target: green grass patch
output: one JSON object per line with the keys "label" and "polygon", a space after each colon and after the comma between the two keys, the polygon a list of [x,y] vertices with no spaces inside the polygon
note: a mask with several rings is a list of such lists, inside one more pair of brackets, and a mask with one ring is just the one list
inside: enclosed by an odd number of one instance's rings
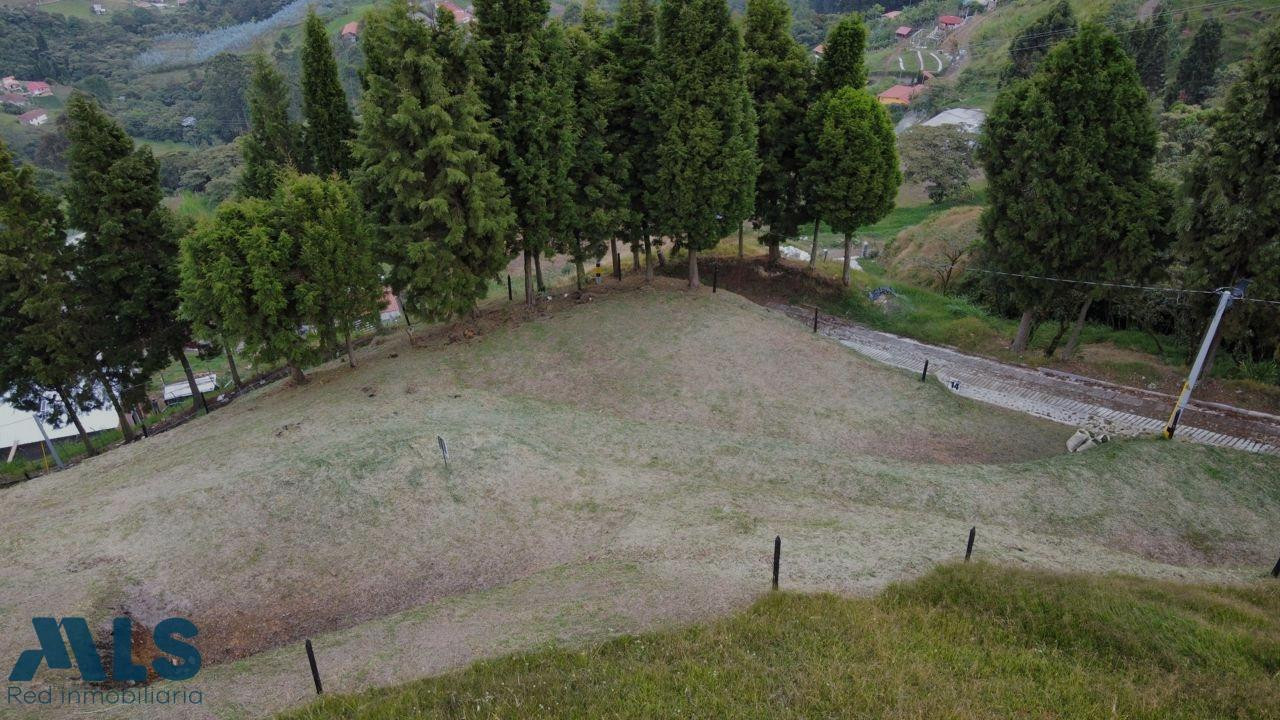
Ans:
{"label": "green grass patch", "polygon": [[1239,587],[1186,586],[1126,578],[1052,574],[972,564],[944,566],[914,582],[891,586],[874,599],[775,593],[728,619],[675,631],[625,637],[584,650],[550,649],[481,662],[461,671],[358,695],[330,697],[284,716],[293,720],[538,717],[575,718],[727,717],[740,718],[995,718],[1018,717],[1089,718],[1263,718],[1280,714],[1274,676],[1280,668],[1280,586],[1268,582]]}

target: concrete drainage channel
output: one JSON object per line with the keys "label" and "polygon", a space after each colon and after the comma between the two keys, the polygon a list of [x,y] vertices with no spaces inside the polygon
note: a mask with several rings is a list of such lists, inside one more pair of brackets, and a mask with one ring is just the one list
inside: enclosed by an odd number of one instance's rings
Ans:
{"label": "concrete drainage channel", "polygon": [[[1068,374],[1010,365],[862,327],[824,316],[819,324],[819,332],[872,359],[918,374],[928,359],[929,373],[958,395],[1101,434],[1121,436],[1151,435],[1160,433],[1175,399],[1166,395]],[[1193,402],[1184,415],[1176,436],[1204,444],[1261,453],[1280,455],[1280,417],[1216,404]],[[813,310],[775,303],[771,307],[806,323],[812,322]]]}

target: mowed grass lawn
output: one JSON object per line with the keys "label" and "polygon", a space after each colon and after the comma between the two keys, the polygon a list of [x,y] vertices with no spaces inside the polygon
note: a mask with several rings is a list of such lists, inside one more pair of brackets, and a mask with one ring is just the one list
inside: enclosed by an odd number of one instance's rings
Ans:
{"label": "mowed grass lawn", "polygon": [[724,620],[674,631],[625,637],[584,650],[549,649],[478,663],[462,671],[363,694],[332,697],[282,717],[292,720],[451,718],[1148,718],[1274,718],[1280,716],[1276,676],[1280,668],[1280,584],[1264,581],[1238,587],[1186,586],[1130,578],[1082,576],[957,564],[938,568],[919,580],[891,586],[872,599],[779,592]]}

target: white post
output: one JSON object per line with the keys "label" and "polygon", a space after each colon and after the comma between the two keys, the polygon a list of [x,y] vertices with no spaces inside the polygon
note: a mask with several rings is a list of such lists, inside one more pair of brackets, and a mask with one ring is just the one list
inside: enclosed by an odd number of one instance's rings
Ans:
{"label": "white post", "polygon": [[46,433],[44,428],[37,416],[33,414],[32,418],[37,426],[50,453],[54,459],[57,465],[60,469],[65,468],[64,464]]}
{"label": "white post", "polygon": [[1249,280],[1240,282],[1235,288],[1225,288],[1220,291],[1220,299],[1214,316],[1206,332],[1191,370],[1184,384],[1180,395],[1167,423],[1163,434],[1166,439],[1172,438],[1176,430],[1179,419],[1189,401],[1193,390],[1198,381],[1212,343],[1225,312],[1232,300],[1242,298]]}

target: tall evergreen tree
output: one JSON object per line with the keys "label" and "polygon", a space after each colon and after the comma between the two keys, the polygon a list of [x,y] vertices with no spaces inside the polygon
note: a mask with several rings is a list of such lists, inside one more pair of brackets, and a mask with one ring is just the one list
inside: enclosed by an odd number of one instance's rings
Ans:
{"label": "tall evergreen tree", "polygon": [[741,36],[732,23],[726,0],[664,0],[659,13],[659,62],[666,71],[659,88],[662,125],[655,199],[659,228],[689,252],[689,287],[699,287],[697,253],[714,245],[718,239],[739,226],[750,214],[759,162],[756,156],[756,121],[745,79]]}
{"label": "tall evergreen tree", "polygon": [[1006,83],[1016,80],[1030,77],[1053,46],[1073,36],[1078,31],[1078,22],[1067,0],[1061,0],[1046,13],[1031,23],[1013,39],[1009,47],[1010,65],[1006,67],[1002,80]]}
{"label": "tall evergreen tree", "polygon": [[323,175],[334,173],[345,175],[352,165],[350,143],[354,135],[354,121],[338,76],[338,71],[333,49],[324,24],[316,14],[313,7],[309,7],[304,29],[301,64],[302,110],[305,122],[304,131],[305,145],[314,171]]}
{"label": "tall evergreen tree", "polygon": [[[779,260],[779,243],[797,234],[806,212],[801,191],[801,176],[806,154],[805,143],[805,118],[812,81],[811,65],[805,51],[792,37],[790,9],[783,0],[748,0],[744,33],[746,78],[754,103],[757,121],[757,150],[761,163],[756,183],[755,220],[769,229],[759,238],[769,249],[770,261]],[[847,48],[839,47],[837,54],[842,55]],[[837,46],[850,44],[842,40]],[[740,236],[739,256],[742,251]]]}
{"label": "tall evergreen tree", "polygon": [[380,259],[391,267],[388,282],[410,311],[436,321],[470,311],[507,262],[506,245],[514,221],[505,188],[492,159],[498,145],[482,117],[483,111],[474,84],[456,76],[446,79],[442,70],[452,66],[466,71],[462,78],[470,78],[476,70],[457,52],[442,62],[439,53],[457,47],[454,27],[446,21],[435,32],[413,18],[408,3],[398,2],[368,16],[362,41],[366,60],[362,106],[363,122],[354,148],[359,167],[352,175],[373,215]]}
{"label": "tall evergreen tree", "polygon": [[[984,128],[979,150],[989,183],[989,206],[982,216],[983,262],[993,270],[1069,279],[1118,275],[1117,260],[1149,257],[1156,243],[1161,207],[1151,175],[1156,138],[1153,118],[1133,61],[1114,36],[1095,25],[1086,25],[1073,37],[1051,50],[1029,81],[1013,83],[1001,92]],[[1023,312],[1012,350],[1026,350],[1033,321],[1063,301],[1059,285],[1023,278],[1008,278],[1007,291]]]}
{"label": "tall evergreen tree", "polygon": [[1147,90],[1154,93],[1160,90],[1164,85],[1170,50],[1170,34],[1173,23],[1171,13],[1164,4],[1160,4],[1148,18],[1136,21],[1124,38],[1128,48],[1135,60],[1140,77]]}
{"label": "tall evergreen tree", "polygon": [[545,77],[540,74],[542,28],[549,9],[548,0],[477,0],[474,4],[476,12],[475,30],[482,67],[480,95],[489,113],[498,143],[498,167],[510,194],[516,222],[508,242],[511,251],[524,254],[526,303],[534,303],[533,261],[548,247],[557,187],[555,166],[565,164],[549,154],[556,152],[550,136],[563,129],[553,127],[541,111],[545,106],[550,91]]}
{"label": "tall evergreen tree", "polygon": [[1165,100],[1167,105],[1179,101],[1193,105],[1201,104],[1212,94],[1221,61],[1221,44],[1223,29],[1221,22],[1215,18],[1209,18],[1201,24],[1194,37],[1190,46],[1179,62],[1176,76],[1168,88]]}
{"label": "tall evergreen tree", "polygon": [[901,180],[892,123],[885,108],[865,90],[845,87],[821,98],[810,112],[809,122],[813,148],[813,159],[806,169],[813,213],[844,236],[844,267],[841,280],[847,287],[850,282],[850,259],[852,234],[859,227],[876,222],[891,210]]}
{"label": "tall evergreen tree", "polygon": [[829,31],[824,46],[824,50],[816,72],[816,92],[821,94],[837,92],[842,87],[864,88],[867,83],[867,71],[865,65],[865,51],[867,31],[860,15],[852,14],[843,18]]}
{"label": "tall evergreen tree", "polygon": [[[1195,284],[1202,287],[1230,287],[1243,278],[1251,279],[1250,296],[1272,299],[1280,298],[1280,90],[1280,24],[1269,29],[1243,68],[1240,78],[1228,88],[1221,110],[1212,115],[1208,142],[1191,163],[1186,185],[1186,208],[1181,230],[1182,250]],[[1256,359],[1269,354],[1280,362],[1280,327],[1273,307],[1242,302],[1233,307],[1224,324],[1222,336]],[[1215,353],[1220,339],[1214,339]]]}
{"label": "tall evergreen tree", "polygon": [[0,142],[0,335],[6,339],[0,347],[0,395],[14,408],[40,414],[42,420],[61,428],[64,418],[74,424],[90,456],[96,452],[77,413],[82,409],[97,409],[101,404],[86,378],[91,369],[87,366],[77,330],[66,312],[70,274],[70,254],[58,201],[36,188],[34,170],[29,166],[15,166],[6,147]]}
{"label": "tall evergreen tree", "polygon": [[247,97],[251,130],[242,142],[244,165],[240,183],[240,192],[248,197],[268,198],[273,194],[281,174],[287,169],[305,169],[300,129],[289,117],[289,89],[282,74],[273,66],[266,56],[259,53],[252,57],[252,72]]}
{"label": "tall evergreen tree", "polygon": [[653,280],[651,239],[652,229],[656,223],[649,201],[655,189],[660,119],[654,96],[659,71],[656,52],[657,33],[656,10],[650,0],[621,0],[613,25],[604,40],[609,56],[607,71],[614,97],[608,128],[608,149],[614,156],[621,175],[615,175],[625,196],[628,212],[619,216],[622,232],[630,241],[634,250],[643,245],[646,279]]}
{"label": "tall evergreen tree", "polygon": [[[75,93],[68,102],[69,135],[67,203],[72,224],[86,234],[75,246],[74,297],[82,335],[98,364],[98,376],[119,415],[126,440],[132,437],[122,400],[141,396],[145,380],[171,357],[182,364],[197,407],[204,404],[183,347],[190,337],[190,327],[176,316],[177,232],[172,215],[161,205],[158,164],[147,146],[134,150],[131,138],[89,97]],[[120,399],[111,389],[116,382],[128,395]]]}
{"label": "tall evergreen tree", "polygon": [[[593,21],[595,17],[594,5],[590,4],[584,12],[584,24],[567,30],[569,75],[572,109],[572,162],[569,169],[570,204],[565,237],[575,264],[578,288],[582,289],[586,282],[584,263],[587,258],[602,256],[605,240],[616,242],[616,231],[620,224],[618,216],[622,203],[621,190],[613,174],[616,161],[608,147],[608,113],[613,99],[597,25]],[[620,271],[616,244],[613,249],[615,272]]]}

